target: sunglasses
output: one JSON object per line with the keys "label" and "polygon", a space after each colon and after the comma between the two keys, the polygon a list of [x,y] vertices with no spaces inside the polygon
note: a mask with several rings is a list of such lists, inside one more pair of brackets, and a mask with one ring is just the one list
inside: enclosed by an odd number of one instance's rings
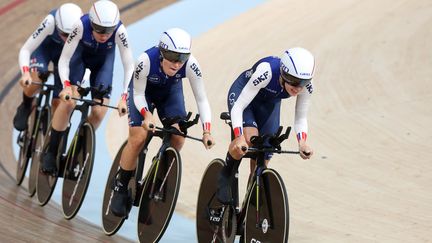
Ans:
{"label": "sunglasses", "polygon": [[92,22],[91,21],[91,25],[93,29],[93,31],[94,31],[99,34],[110,34],[114,32],[117,26],[106,27],[98,25]]}
{"label": "sunglasses", "polygon": [[289,74],[282,71],[279,73],[281,73],[280,77],[281,77],[283,82],[295,87],[303,87],[307,85],[311,82],[311,79],[301,79],[293,76]]}
{"label": "sunglasses", "polygon": [[169,61],[174,63],[177,62],[185,63],[189,58],[190,57],[190,53],[180,53],[160,48],[161,53],[163,58]]}

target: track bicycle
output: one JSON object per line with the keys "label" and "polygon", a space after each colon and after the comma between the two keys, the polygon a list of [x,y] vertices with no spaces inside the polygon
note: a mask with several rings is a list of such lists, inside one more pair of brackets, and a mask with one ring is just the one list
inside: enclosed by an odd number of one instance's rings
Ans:
{"label": "track bicycle", "polygon": [[[241,209],[239,206],[238,179],[238,172],[237,170],[231,178],[233,205],[224,205],[219,202],[216,197],[218,178],[219,173],[225,165],[225,161],[221,159],[214,159],[207,167],[202,178],[199,191],[197,206],[196,221],[198,242],[234,242],[236,235],[240,235],[240,242],[287,242],[289,229],[289,212],[288,197],[285,186],[281,177],[276,170],[266,167],[265,162],[265,153],[292,154],[298,154],[298,151],[283,151],[280,146],[281,142],[287,139],[292,127],[288,127],[285,132],[281,135],[283,127],[279,127],[277,133],[270,135],[253,136],[251,139],[252,147],[248,148],[246,155],[242,158],[256,158],[257,165],[252,176],[249,179],[247,188]],[[221,119],[231,126],[230,116],[228,112],[221,113]],[[242,150],[246,152],[246,146]]]}
{"label": "track bicycle", "polygon": [[[17,185],[21,185],[26,173],[29,162],[30,164],[30,170],[28,184],[28,188],[29,196],[32,197],[36,191],[37,163],[30,163],[32,161],[38,161],[40,154],[40,148],[43,143],[45,135],[46,135],[51,117],[51,100],[52,92],[56,86],[42,82],[33,82],[30,84],[41,86],[42,88],[34,102],[30,116],[29,116],[27,129],[19,133],[17,140],[19,147],[20,148],[16,174]],[[48,76],[45,77],[47,80]]]}
{"label": "track bicycle", "polygon": [[[98,105],[114,109],[118,108],[103,104],[103,98],[105,94],[110,93],[111,87],[105,88],[102,86],[98,88],[88,87],[86,88],[78,87],[78,92],[81,98],[72,97],[66,97],[67,100],[72,99],[82,103],[75,106],[74,111],[79,111],[81,116],[80,121],[66,154],[64,153],[70,128],[69,126],[60,142],[59,149],[56,160],[58,171],[54,174],[47,174],[39,170],[37,181],[37,195],[40,206],[44,206],[50,200],[58,178],[63,176],[62,201],[62,208],[65,219],[71,219],[76,215],[80,208],[84,199],[90,180],[94,162],[95,150],[95,132],[93,127],[87,119],[89,112],[89,107]],[[48,151],[48,147],[50,143],[50,129],[42,150],[44,154]],[[101,101],[95,101],[91,99],[82,98],[88,95],[92,90],[95,98]]]}
{"label": "track bicycle", "polygon": [[[187,129],[198,123],[199,115],[196,115],[195,119],[190,120],[191,114],[190,111],[185,119],[177,117],[166,122],[164,127],[157,127],[154,133],[149,132],[147,138],[137,159],[137,166],[134,175],[128,184],[129,190],[130,202],[128,206],[129,212],[132,206],[138,206],[138,219],[137,226],[139,242],[158,242],[163,235],[171,219],[176,203],[180,187],[181,177],[181,158],[179,152],[171,146],[171,135],[177,135],[201,142],[201,139],[187,135]],[[112,186],[119,169],[120,158],[123,150],[126,145],[127,141],[125,141],[119,150],[113,162],[107,181],[103,198],[102,215],[103,229],[106,235],[113,235],[118,231],[126,218],[115,216],[110,210],[110,203],[114,192]],[[148,150],[148,146],[154,136],[162,139],[162,143],[157,153],[154,157],[145,177],[143,178],[145,160]],[[178,123],[181,131],[171,125]]]}

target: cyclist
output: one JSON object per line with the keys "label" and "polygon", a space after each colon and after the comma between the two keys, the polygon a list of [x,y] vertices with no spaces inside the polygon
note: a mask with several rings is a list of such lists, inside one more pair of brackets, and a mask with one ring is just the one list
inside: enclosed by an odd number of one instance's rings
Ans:
{"label": "cyclist", "polygon": [[[149,130],[153,132],[155,121],[152,113],[156,107],[160,119],[163,124],[167,119],[178,116],[186,116],[183,90],[182,85],[182,79],[186,77],[189,81],[197,104],[203,126],[203,135],[202,140],[206,149],[210,149],[215,144],[210,132],[211,124],[211,112],[205,90],[204,83],[198,62],[191,53],[191,37],[187,32],[179,28],[172,28],[162,33],[159,45],[147,50],[139,57],[129,89],[128,101],[129,123],[129,133],[128,142],[121,155],[120,168],[113,185],[114,193],[110,208],[113,214],[120,217],[127,217],[128,191],[128,183],[136,167],[136,158],[146,139]],[[179,151],[184,143],[184,137],[173,135],[171,145]]]}
{"label": "cyclist", "polygon": [[[116,4],[107,0],[99,0],[94,3],[90,9],[89,13],[82,16],[80,20],[75,25],[73,30],[66,41],[59,62],[59,73],[64,87],[60,94],[60,98],[64,101],[60,103],[53,117],[51,128],[51,139],[47,153],[43,155],[42,162],[42,171],[48,174],[53,174],[57,171],[56,164],[56,157],[59,143],[64,135],[69,123],[70,116],[75,106],[75,102],[71,100],[66,100],[66,96],[78,96],[77,87],[86,68],[91,71],[90,78],[90,86],[98,88],[101,84],[105,89],[112,84],[113,69],[115,54],[115,45],[119,47],[120,55],[122,59],[124,71],[124,87],[126,87],[133,73],[133,68],[134,62],[131,49],[128,43],[127,32],[125,27],[120,20],[119,10]],[[107,111],[107,107],[97,106],[93,106],[88,119],[95,129],[99,126]],[[126,88],[118,105],[119,112],[126,109]],[[108,104],[110,95],[108,92],[103,98],[104,104]],[[91,92],[94,100],[101,99],[94,97],[95,93]]]}
{"label": "cyclist", "polygon": [[22,102],[18,107],[12,123],[17,131],[24,131],[27,127],[27,121],[30,114],[33,101],[35,95],[38,91],[40,87],[31,85],[31,81],[41,82],[45,82],[49,76],[48,69],[49,62],[52,62],[54,67],[54,78],[55,88],[53,94],[52,108],[53,112],[59,103],[58,96],[62,88],[62,86],[58,72],[58,62],[65,40],[72,30],[73,24],[83,15],[80,7],[72,3],[64,3],[59,8],[51,11],[43,20],[38,27],[22,46],[19,53],[19,64],[22,75],[19,82],[23,89],[23,98]]}
{"label": "cyclist", "polygon": [[[227,99],[233,130],[234,138],[229,147],[226,158],[226,164],[219,175],[217,197],[222,204],[232,204],[231,180],[238,169],[241,159],[246,153],[242,148],[251,146],[250,139],[254,135],[271,134],[276,133],[279,126],[281,100],[283,99],[297,96],[295,110],[295,120],[294,124],[301,158],[308,159],[312,156],[313,152],[311,148],[306,142],[308,128],[307,123],[307,114],[310,97],[313,91],[312,77],[314,73],[315,61],[313,55],[306,49],[298,47],[286,50],[281,58],[273,56],[263,58],[257,62],[249,69],[243,72],[234,82],[229,90]],[[250,174],[254,171],[256,164],[256,159],[250,159]],[[272,153],[266,153],[265,158],[267,164],[272,157]]]}

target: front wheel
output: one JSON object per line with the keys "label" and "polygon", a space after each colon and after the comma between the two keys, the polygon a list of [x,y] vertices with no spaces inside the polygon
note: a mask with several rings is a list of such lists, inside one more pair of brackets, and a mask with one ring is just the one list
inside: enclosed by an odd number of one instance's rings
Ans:
{"label": "front wheel", "polygon": [[95,144],[95,134],[93,126],[86,121],[79,129],[75,135],[67,154],[65,165],[62,195],[62,206],[64,217],[67,219],[71,219],[76,215],[80,208],[84,199],[90,180],[94,162]]}
{"label": "front wheel", "polygon": [[288,242],[289,224],[289,210],[287,193],[282,179],[276,171],[272,169],[265,169],[260,177],[260,183],[258,187],[256,180],[251,187],[251,192],[247,200],[244,235],[245,242],[280,242],[284,243]]}
{"label": "front wheel", "polygon": [[181,162],[179,154],[176,149],[169,147],[164,152],[160,160],[157,157],[153,162],[146,176],[140,200],[138,220],[138,234],[140,242],[158,242],[163,235],[169,223],[176,204],[180,186],[181,174]]}

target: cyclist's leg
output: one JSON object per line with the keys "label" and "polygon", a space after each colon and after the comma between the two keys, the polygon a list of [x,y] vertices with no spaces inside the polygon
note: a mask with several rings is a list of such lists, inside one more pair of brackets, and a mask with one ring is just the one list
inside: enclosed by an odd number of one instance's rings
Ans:
{"label": "cyclist's leg", "polygon": [[[54,114],[56,109],[60,103],[62,101],[59,99],[59,95],[62,90],[63,86],[63,85],[59,76],[57,63],[54,63],[54,87],[52,96],[51,107],[51,114]],[[58,62],[58,59],[57,60]]]}
{"label": "cyclist's leg", "polygon": [[[165,93],[163,101],[157,104],[157,108],[159,117],[163,124],[166,119],[179,116],[180,117],[186,117],[186,113],[185,106],[183,90],[182,86],[182,82],[179,82],[170,87],[169,92]],[[185,137],[173,135],[171,139],[171,146],[180,151],[184,145]],[[177,124],[173,125],[178,128],[179,128]]]}
{"label": "cyclist's leg", "polygon": [[[56,109],[51,122],[51,126],[50,141],[46,153],[42,155],[42,172],[49,174],[54,174],[57,170],[56,160],[59,149],[60,142],[64,136],[69,123],[69,119],[75,106],[75,101],[68,101],[66,102],[59,102]],[[77,87],[73,85],[72,88],[75,96],[77,94]]]}
{"label": "cyclist's leg", "polygon": [[[115,53],[116,52],[112,51],[105,56],[99,57],[95,57],[88,61],[90,68],[91,72],[90,77],[90,85],[95,88],[99,88],[106,89],[112,85],[113,73],[113,68],[115,57]],[[107,111],[108,107],[96,106],[91,107],[91,112],[88,118],[88,120],[93,126],[96,130],[98,128]],[[109,104],[111,93],[104,95],[104,104]],[[95,97],[94,92],[92,92],[92,98],[98,102],[103,97]]]}
{"label": "cyclist's leg", "polygon": [[122,152],[120,162],[120,168],[114,181],[113,187],[114,193],[111,202],[110,209],[113,214],[119,217],[126,217],[128,213],[128,204],[130,199],[128,195],[128,185],[130,180],[134,173],[136,166],[136,160],[141,149],[147,137],[147,131],[141,126],[143,119],[141,115],[135,107],[132,97],[128,98],[128,112],[130,124],[128,141]]}
{"label": "cyclist's leg", "polygon": [[[76,104],[73,100],[70,100],[65,102],[60,102],[58,104],[51,123],[51,136],[50,143],[48,147],[47,153],[43,155],[42,160],[42,171],[46,173],[53,173],[57,170],[56,165],[56,160],[57,154],[59,147],[58,147],[62,138],[65,134],[65,132],[69,124],[69,120],[74,108]],[[82,80],[79,80],[83,77],[85,69],[84,64],[82,60],[80,52],[76,52],[72,58],[70,62],[70,79],[72,86],[73,95],[78,96],[77,88],[76,84]]]}
{"label": "cyclist's leg", "polygon": [[[24,131],[27,127],[27,120],[30,114],[35,94],[39,91],[40,87],[36,85],[31,85],[23,88],[23,98],[21,104],[17,108],[17,110],[13,120],[14,127],[19,131]],[[41,82],[38,74],[48,73],[48,65],[50,60],[48,54],[49,54],[47,49],[40,47],[32,53],[30,61],[30,74],[33,81]]]}

